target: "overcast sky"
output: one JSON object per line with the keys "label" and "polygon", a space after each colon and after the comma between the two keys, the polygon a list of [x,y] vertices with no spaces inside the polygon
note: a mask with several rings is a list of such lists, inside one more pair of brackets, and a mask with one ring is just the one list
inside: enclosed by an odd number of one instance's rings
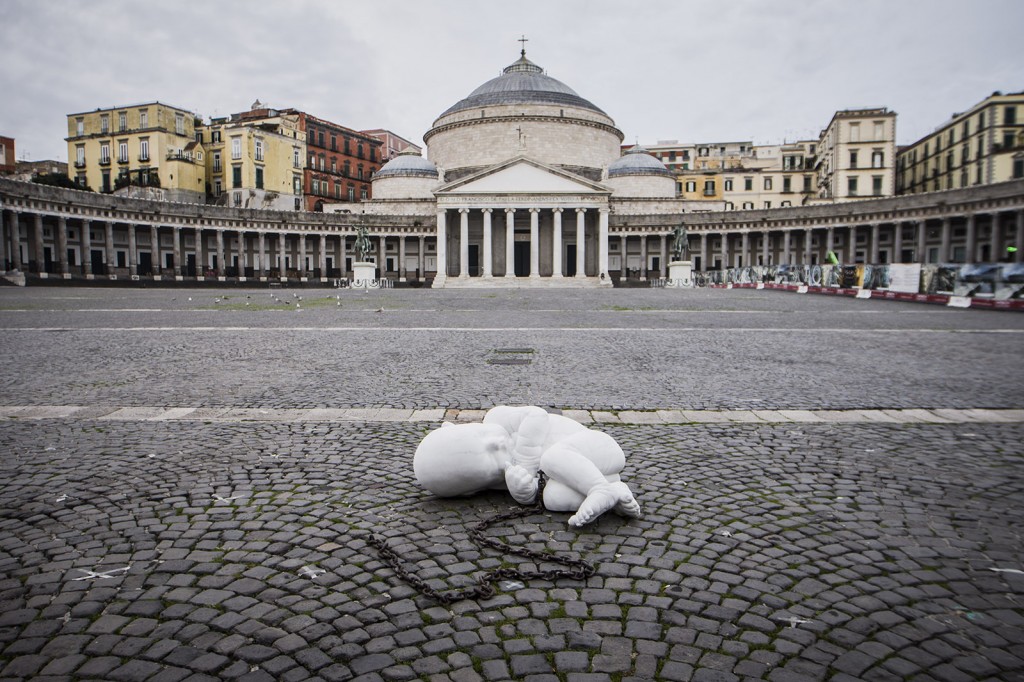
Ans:
{"label": "overcast sky", "polygon": [[0,0],[0,135],[16,138],[17,158],[66,160],[66,114],[158,100],[210,117],[246,110],[255,98],[276,108],[294,107],[354,129],[386,128],[418,143],[438,115],[517,58],[523,33],[529,58],[611,115],[630,143],[674,139],[691,142],[754,140],[757,144],[816,137],[837,109],[884,105],[898,113],[897,142],[912,142],[995,91],[1024,91],[1024,0],[648,0],[637,2],[594,0],[286,0],[177,0],[160,3],[131,0]]}

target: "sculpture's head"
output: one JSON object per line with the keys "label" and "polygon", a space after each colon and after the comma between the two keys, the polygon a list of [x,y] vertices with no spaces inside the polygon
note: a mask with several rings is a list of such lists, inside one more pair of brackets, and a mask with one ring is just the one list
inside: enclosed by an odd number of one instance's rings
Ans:
{"label": "sculpture's head", "polygon": [[455,425],[445,423],[442,427],[431,432],[422,440],[414,455],[413,467],[418,483],[424,488],[437,495],[445,497],[466,495],[499,486],[504,482],[504,471],[508,456],[508,433],[500,426],[482,423]]}

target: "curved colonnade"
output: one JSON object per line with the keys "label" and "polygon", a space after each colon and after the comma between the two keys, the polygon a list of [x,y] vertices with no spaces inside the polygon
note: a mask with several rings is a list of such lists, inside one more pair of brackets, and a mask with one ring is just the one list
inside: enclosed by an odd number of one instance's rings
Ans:
{"label": "curved colonnade", "polygon": [[[491,236],[491,229],[470,232],[465,226],[467,212],[438,211],[435,202],[425,201],[421,215],[281,212],[138,200],[0,179],[0,270],[21,271],[44,278],[274,281],[281,279],[324,282],[349,275],[356,230],[365,227],[375,245],[379,276],[401,281],[434,279],[439,266],[451,278],[509,279],[513,247]],[[540,268],[534,261],[515,277],[533,280],[555,277],[570,281],[585,268],[587,276],[608,276],[612,281],[665,277],[673,228],[685,225],[695,271],[754,265],[822,263],[831,250],[845,263],[1024,261],[1024,180],[988,186],[845,203],[765,210],[675,214],[627,215],[601,211],[600,236],[576,251],[577,263]],[[531,228],[530,255],[555,249],[536,242],[553,234]],[[565,229],[566,237],[582,231],[574,219]],[[484,255],[471,267],[470,250]],[[551,214],[561,227],[560,211]]]}

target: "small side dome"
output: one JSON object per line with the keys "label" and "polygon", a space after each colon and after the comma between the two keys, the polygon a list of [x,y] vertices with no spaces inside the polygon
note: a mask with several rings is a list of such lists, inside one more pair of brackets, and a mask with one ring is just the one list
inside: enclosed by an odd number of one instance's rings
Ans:
{"label": "small side dome", "polygon": [[654,175],[670,177],[674,177],[673,173],[659,160],[653,156],[645,149],[637,145],[628,150],[625,154],[608,166],[608,178],[636,175]]}
{"label": "small side dome", "polygon": [[373,174],[374,180],[389,177],[419,177],[435,179],[439,177],[438,171],[435,165],[423,157],[415,150],[409,148],[394,157]]}

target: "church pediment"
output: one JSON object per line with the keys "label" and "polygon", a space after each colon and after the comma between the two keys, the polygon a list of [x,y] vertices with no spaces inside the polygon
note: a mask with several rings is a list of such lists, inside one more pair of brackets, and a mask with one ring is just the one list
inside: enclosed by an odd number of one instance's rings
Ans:
{"label": "church pediment", "polygon": [[445,196],[469,194],[474,195],[486,194],[491,195],[526,194],[533,195],[543,194],[602,195],[610,194],[610,190],[604,186],[568,172],[521,157],[476,173],[448,184],[438,189],[435,194]]}

